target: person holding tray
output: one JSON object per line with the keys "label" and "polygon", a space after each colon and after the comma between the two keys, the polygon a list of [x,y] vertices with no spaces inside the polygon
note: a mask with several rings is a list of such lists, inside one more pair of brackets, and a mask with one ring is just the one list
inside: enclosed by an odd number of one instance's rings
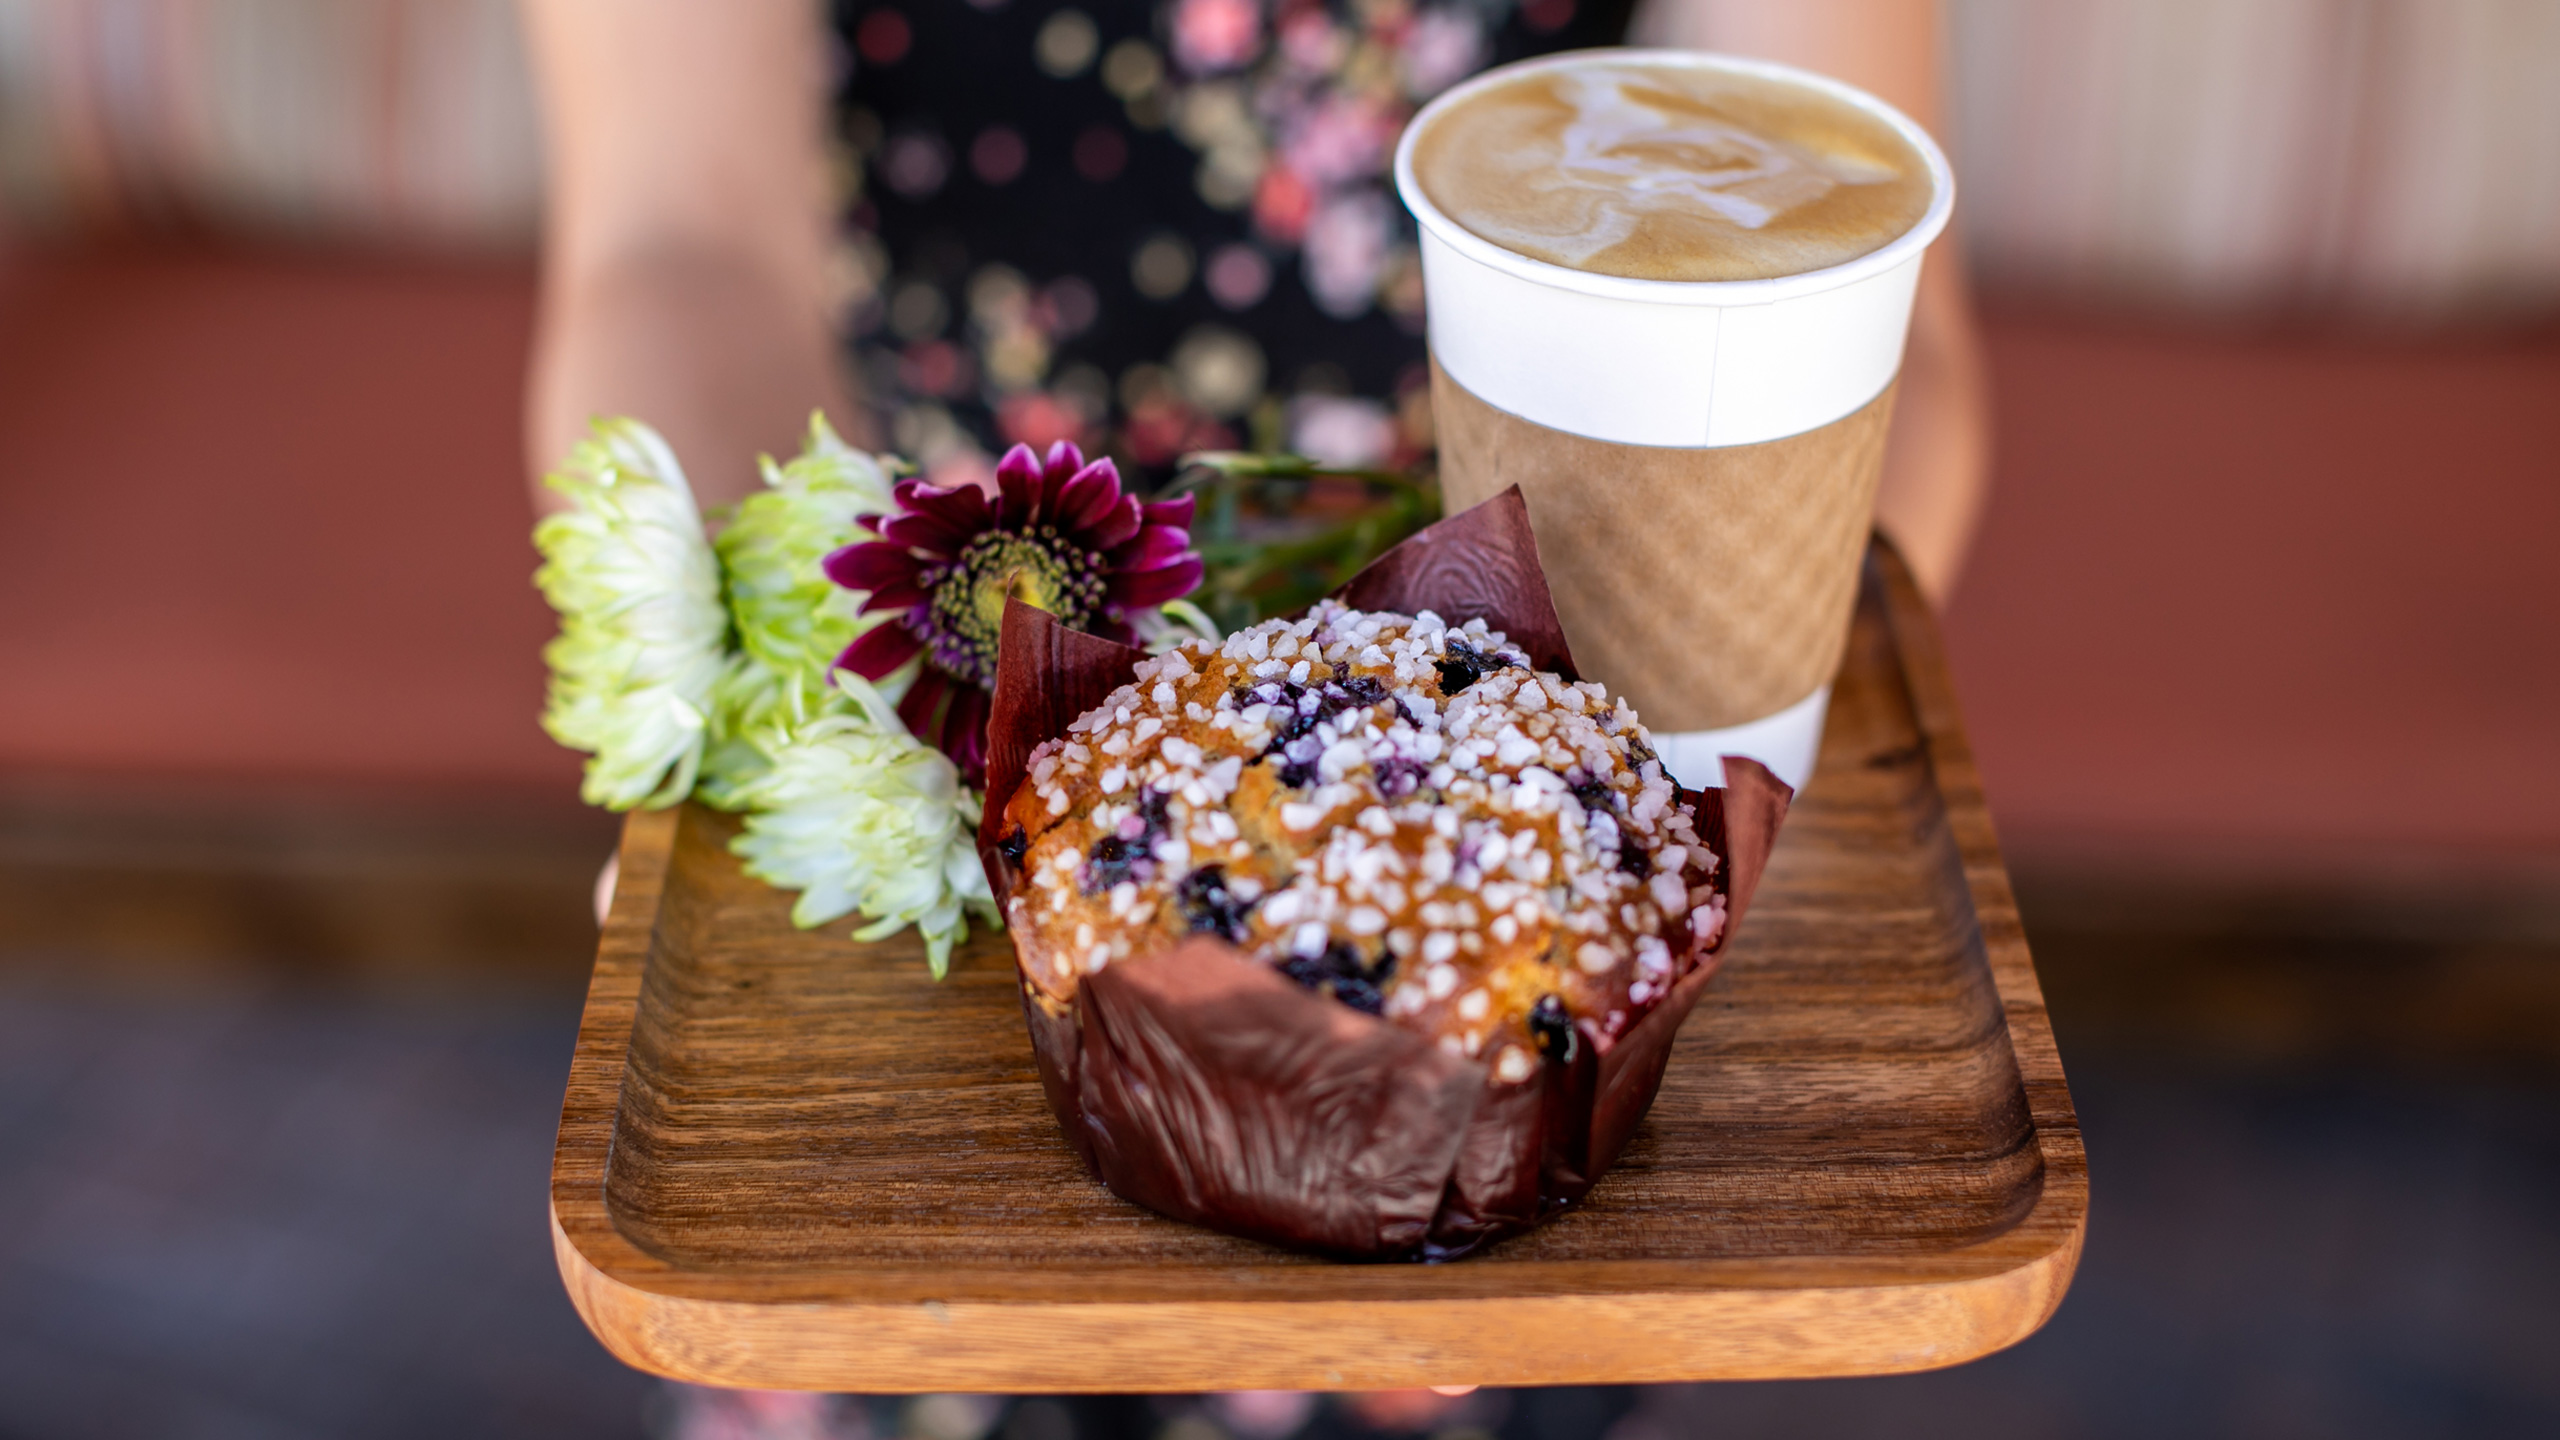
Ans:
{"label": "person holding tray", "polygon": [[[1489,63],[1618,41],[1625,7],[1586,0],[1337,4],[1178,0],[1054,7],[1018,0],[843,4],[831,38],[814,6],[789,0],[707,6],[672,0],[525,0],[553,165],[543,298],[528,405],[529,462],[542,475],[597,415],[644,415],[670,442],[707,509],[753,492],[758,453],[788,454],[814,408],[860,447],[896,449],[936,483],[992,485],[996,452],[1070,439],[1157,475],[1192,450],[1284,449],[1346,467],[1409,468],[1429,456],[1433,435],[1417,247],[1387,179],[1399,132],[1418,106]],[[1920,283],[1876,511],[1933,601],[1952,590],[1982,500],[1986,463],[1985,382],[1960,262],[1946,245]],[[1773,58],[1848,80],[1935,125],[1937,7],[1925,0],[1665,0],[1633,18],[1641,39]],[[1258,1414],[1249,1403],[1222,1419],[1250,1431]],[[751,1406],[724,1421],[761,1434]]]}
{"label": "person holding tray", "polygon": [[[858,444],[898,449],[940,481],[985,477],[1004,445],[1069,438],[1154,468],[1189,450],[1272,444],[1349,465],[1407,465],[1427,454],[1431,432],[1411,225],[1387,190],[1396,131],[1419,104],[1484,64],[1620,39],[1626,7],[1606,0],[1344,5],[1168,0],[1055,7],[1024,0],[842,5],[835,36],[802,0],[719,5],[525,0],[552,164],[543,298],[528,407],[528,466],[538,478],[598,414],[645,414],[670,440],[709,507],[749,492],[757,453],[790,454],[815,407]],[[1876,510],[1931,597],[1942,604],[1955,582],[1986,486],[1985,378],[1959,256],[1942,241],[1923,276]],[[1929,0],[1659,0],[1633,17],[1636,39],[1773,58],[1850,81],[1938,129],[1937,9]]]}

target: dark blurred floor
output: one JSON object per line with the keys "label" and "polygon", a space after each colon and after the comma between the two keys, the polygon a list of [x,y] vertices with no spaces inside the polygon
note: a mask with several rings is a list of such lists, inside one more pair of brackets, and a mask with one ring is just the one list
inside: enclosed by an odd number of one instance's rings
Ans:
{"label": "dark blurred floor", "polygon": [[551,1143],[576,1011],[575,999],[451,1003],[159,988],[141,995],[29,983],[16,976],[0,1001],[0,1436],[25,1437],[617,1436],[635,1434],[647,1382],[604,1354],[572,1313],[551,1263],[544,1210]]}
{"label": "dark blurred floor", "polygon": [[[0,1437],[635,1436],[681,1409],[590,1341],[563,1297],[549,1252],[542,1193],[577,999],[535,989],[467,1003],[344,989],[114,988],[12,964],[0,972]],[[2101,1015],[2077,1017],[2058,989],[2055,1015],[2093,1158],[2093,1225],[2076,1285],[2052,1325],[2014,1350],[1948,1373],[1891,1379],[1487,1396],[1441,1425],[1544,1440],[1689,1436],[2392,1436],[2560,1433],[2560,1128],[2560,1072],[2539,1064],[2277,1062],[2224,1040],[2127,1046]],[[1045,1408],[1021,1420],[1022,1440],[1068,1440],[1056,1422],[1084,1418],[1084,1433],[1216,1437],[1187,1402]],[[907,1406],[845,1408],[825,1433],[896,1432]],[[942,1440],[959,1408],[907,1417]],[[1328,1410],[1308,1434],[1371,1433]]]}
{"label": "dark blurred floor", "polygon": [[1699,1435],[2033,1437],[2092,1436],[2369,1437],[2560,1434],[2560,1211],[2551,1202],[2560,1181],[2560,1085],[2551,1078],[2419,1077],[2334,1068],[2295,1073],[2241,1072],[2107,1053],[2085,1057],[2071,1072],[2092,1162],[2092,1221],[2080,1275],[2054,1322],[2017,1348],[1970,1366],[1924,1376],[1838,1382],[1672,1388],[1643,1397],[1644,1429],[1632,1425],[1611,1440]]}

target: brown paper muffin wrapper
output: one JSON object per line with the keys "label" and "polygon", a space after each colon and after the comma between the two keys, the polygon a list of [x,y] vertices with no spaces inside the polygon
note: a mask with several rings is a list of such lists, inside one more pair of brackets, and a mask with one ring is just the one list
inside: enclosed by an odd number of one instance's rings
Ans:
{"label": "brown paper muffin wrapper", "polygon": [[[1451,1259],[1531,1226],[1583,1197],[1622,1150],[1656,1093],[1675,1034],[1704,991],[1742,919],[1792,794],[1755,761],[1727,757],[1725,789],[1681,793],[1695,809],[1699,835],[1722,860],[1713,881],[1728,906],[1724,928],[1672,991],[1604,1050],[1587,1029],[1568,1062],[1549,1061],[1519,1084],[1496,1083],[1487,1065],[1442,1051],[1433,1040],[1305,989],[1221,939],[1198,935],[1157,956],[1121,961],[1082,979],[1071,1005],[1058,1006],[1023,977],[1025,1014],[1048,1101],[1085,1165],[1118,1195],[1171,1217],[1292,1247],[1363,1259]],[[1542,669],[1578,680],[1538,559],[1523,501],[1515,488],[1413,535],[1363,571],[1334,596],[1354,608],[1487,621]],[[990,727],[988,789],[978,846],[1000,905],[1017,878],[995,846],[1006,807],[1025,778],[1030,753],[1131,678],[1145,652],[1070,630],[1044,612],[1015,601],[1005,615]]]}

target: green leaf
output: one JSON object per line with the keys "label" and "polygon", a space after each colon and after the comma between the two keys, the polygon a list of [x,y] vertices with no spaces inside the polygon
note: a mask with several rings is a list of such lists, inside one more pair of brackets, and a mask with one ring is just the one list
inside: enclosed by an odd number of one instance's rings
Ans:
{"label": "green leaf", "polygon": [[[1204,451],[1184,458],[1185,471],[1172,490],[1204,492],[1206,517],[1194,534],[1207,574],[1194,599],[1220,625],[1231,630],[1303,608],[1343,584],[1391,547],[1441,516],[1438,492],[1429,479],[1386,470],[1333,468],[1301,455]],[[1310,483],[1325,478],[1353,480],[1367,489],[1367,503],[1346,518],[1313,527],[1292,515]]]}

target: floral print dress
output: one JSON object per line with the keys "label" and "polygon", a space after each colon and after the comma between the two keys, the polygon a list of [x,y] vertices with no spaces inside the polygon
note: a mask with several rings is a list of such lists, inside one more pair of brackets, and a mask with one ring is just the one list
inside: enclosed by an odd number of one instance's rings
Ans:
{"label": "floral print dress", "polygon": [[839,7],[840,182],[847,195],[838,274],[856,369],[895,446],[941,483],[986,479],[1005,446],[1071,440],[1147,478],[1195,448],[1289,449],[1340,466],[1409,465],[1430,449],[1419,264],[1411,220],[1393,194],[1391,156],[1403,124],[1425,100],[1484,66],[1542,51],[1615,41],[1627,0],[1087,0],[1080,8],[1020,0],[857,0]]}

